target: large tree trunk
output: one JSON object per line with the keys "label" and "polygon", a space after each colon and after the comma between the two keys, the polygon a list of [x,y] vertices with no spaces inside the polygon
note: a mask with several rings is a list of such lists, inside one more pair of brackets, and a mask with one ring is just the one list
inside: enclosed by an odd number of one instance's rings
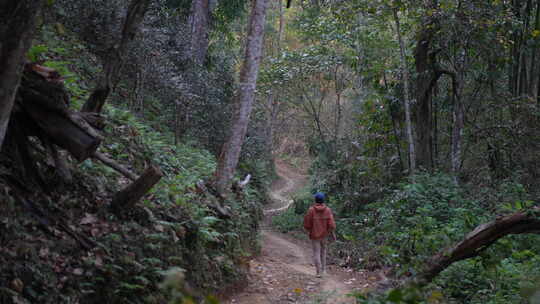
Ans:
{"label": "large tree trunk", "polygon": [[263,39],[267,0],[254,0],[253,3],[248,32],[245,57],[241,70],[239,79],[240,83],[238,90],[235,96],[236,107],[229,136],[222,149],[216,173],[216,189],[222,194],[229,192],[232,180],[239,158],[242,144],[244,140],[255,96],[256,83],[262,52]]}
{"label": "large tree trunk", "polygon": [[108,57],[104,60],[103,67],[103,71],[96,86],[88,99],[82,108],[82,112],[91,112],[100,113],[112,89],[112,84],[120,72],[129,44],[135,37],[139,27],[143,20],[151,0],[132,0],[128,8],[121,35],[120,41],[112,46],[108,53]]}
{"label": "large tree trunk", "polygon": [[193,61],[198,65],[203,64],[206,57],[209,42],[208,33],[210,15],[209,4],[209,0],[193,0],[192,3],[190,19],[191,31],[190,56]]}
{"label": "large tree trunk", "polygon": [[411,281],[422,286],[427,284],[433,280],[438,274],[455,262],[477,256],[484,250],[501,238],[511,234],[536,233],[540,232],[540,208],[536,208],[532,210],[520,212],[502,217],[500,217],[493,221],[478,226],[461,241],[454,245],[441,251],[429,259],[426,264],[425,269]]}
{"label": "large tree trunk", "polygon": [[406,128],[408,145],[409,157],[409,174],[414,174],[416,169],[416,155],[415,146],[412,129],[411,117],[410,100],[409,74],[406,62],[406,59],[404,43],[401,35],[399,18],[397,14],[397,7],[393,11],[394,19],[396,26],[396,30],[399,42],[400,48],[400,53],[401,67],[403,75],[404,86],[405,90],[404,95],[405,110],[406,122]]}
{"label": "large tree trunk", "polygon": [[45,140],[49,141],[69,151],[77,160],[82,161],[86,159],[92,155],[102,140],[102,136],[91,126],[85,120],[86,117],[80,113],[71,111],[68,107],[68,96],[61,82],[58,82],[56,78],[50,78],[56,72],[45,69],[35,65],[27,65],[27,71],[25,71],[17,96],[16,108],[14,112],[19,113],[20,121],[17,121],[17,125],[23,125],[27,128],[36,130],[37,134],[28,134],[40,137],[46,136]]}
{"label": "large tree trunk", "polygon": [[433,165],[432,158],[432,111],[431,106],[432,98],[431,94],[433,85],[437,80],[438,76],[434,75],[431,68],[429,51],[433,34],[428,28],[422,32],[417,42],[414,54],[416,70],[416,93],[415,120],[417,140],[417,158],[418,166],[427,169],[431,169]]}
{"label": "large tree trunk", "polygon": [[0,149],[3,144],[14,102],[16,92],[19,86],[22,71],[24,64],[24,59],[27,51],[31,44],[31,40],[36,26],[36,17],[40,12],[45,1],[37,0],[3,0],[0,5]]}

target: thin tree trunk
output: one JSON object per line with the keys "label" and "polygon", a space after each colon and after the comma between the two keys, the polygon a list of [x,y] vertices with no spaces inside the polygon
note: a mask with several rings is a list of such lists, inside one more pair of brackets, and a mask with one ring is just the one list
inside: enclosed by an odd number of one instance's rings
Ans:
{"label": "thin tree trunk", "polygon": [[222,149],[216,172],[216,187],[219,193],[223,195],[229,192],[232,180],[239,158],[242,144],[244,140],[255,96],[256,84],[262,52],[264,30],[267,0],[254,0],[253,3],[249,26],[246,46],[245,57],[241,70],[239,80],[240,82],[238,90],[235,96],[236,107],[229,136]]}
{"label": "thin tree trunk", "polygon": [[[274,168],[274,160],[273,156],[274,146],[274,132],[278,111],[279,104],[275,99],[279,99],[279,95],[276,89],[270,89],[267,102],[267,106],[268,114],[267,118],[266,137],[267,154],[268,156],[270,169],[271,169],[273,173]],[[281,52],[281,42],[283,37],[283,33],[285,24],[283,4],[282,0],[278,0],[279,14],[279,30],[277,40],[277,51],[279,55]]]}
{"label": "thin tree trunk", "polygon": [[337,147],[338,142],[340,133],[339,133],[341,126],[342,115],[341,100],[341,93],[338,93],[336,97],[336,119],[335,126],[334,141],[334,145]]}
{"label": "thin tree trunk", "polygon": [[274,127],[277,109],[277,103],[274,96],[273,90],[269,91],[267,101],[266,134],[265,133],[266,141],[266,152],[270,167],[273,167],[273,161],[274,139]]}
{"label": "thin tree trunk", "polygon": [[174,127],[175,141],[175,145],[178,145],[180,140],[180,114],[181,116],[180,109],[180,103],[179,101],[175,101],[174,106]]}
{"label": "thin tree trunk", "polygon": [[[396,117],[394,108],[393,106],[389,106],[388,108],[390,117],[392,122],[393,136],[394,134],[395,140],[395,144],[396,150],[399,160],[400,173],[404,171],[404,166],[401,149],[400,144],[400,140],[398,134],[398,122]],[[389,90],[385,72],[383,72],[383,74],[384,84],[387,91]]]}
{"label": "thin tree trunk", "polygon": [[44,1],[36,0],[4,0],[0,5],[0,149],[4,141],[14,102],[16,92],[19,86],[24,63],[25,55],[31,44],[32,37],[36,26],[36,17],[41,11]]}
{"label": "thin tree trunk", "polygon": [[[535,44],[532,49],[532,57],[531,62],[530,73],[529,94],[535,101],[538,100],[538,83],[540,79],[540,68],[538,62],[537,62],[540,57],[540,49],[538,45],[539,44]],[[535,19],[534,30],[540,30],[540,0],[537,3]]]}
{"label": "thin tree trunk", "polygon": [[282,0],[278,0],[279,4],[279,14],[280,12],[279,19],[279,23],[278,42],[278,50],[281,50],[281,42],[283,38],[283,35],[285,27],[285,20],[284,15],[283,2]]}
{"label": "thin tree trunk", "polygon": [[464,113],[462,100],[461,93],[461,87],[462,83],[461,78],[457,75],[452,76],[453,88],[453,117],[452,140],[451,158],[453,178],[457,185],[458,181],[462,158],[462,142],[464,123]]}
{"label": "thin tree trunk", "polygon": [[[438,133],[438,106],[436,102],[432,104],[432,111],[433,119],[432,117],[433,125],[433,136],[432,134],[433,142],[433,164],[436,169],[438,166],[439,160],[438,156],[439,152]],[[434,90],[433,94],[436,99],[438,95],[438,92],[437,94],[438,89],[439,88],[435,87],[434,86]]]}
{"label": "thin tree trunk", "polygon": [[82,112],[91,112],[100,113],[112,89],[112,82],[119,74],[123,64],[124,59],[128,49],[129,44],[135,37],[139,27],[143,20],[151,0],[132,0],[129,6],[123,27],[120,41],[111,47],[108,58],[104,61],[102,74],[99,79],[97,84],[89,98],[82,107]]}
{"label": "thin tree trunk", "polygon": [[400,28],[400,24],[397,12],[397,8],[394,8],[393,12],[394,18],[396,25],[396,30],[399,42],[400,48],[400,53],[401,67],[403,75],[404,87],[405,91],[404,93],[406,124],[406,128],[408,145],[409,149],[409,174],[412,175],[415,173],[416,167],[416,158],[415,147],[412,129],[411,116],[410,102],[409,98],[410,94],[409,78],[409,74],[406,61],[404,42],[401,35]]}
{"label": "thin tree trunk", "polygon": [[202,65],[206,57],[209,42],[208,37],[208,32],[210,15],[209,4],[209,0],[193,0],[192,4],[190,20],[191,30],[190,55],[193,62],[194,62],[198,65]]}

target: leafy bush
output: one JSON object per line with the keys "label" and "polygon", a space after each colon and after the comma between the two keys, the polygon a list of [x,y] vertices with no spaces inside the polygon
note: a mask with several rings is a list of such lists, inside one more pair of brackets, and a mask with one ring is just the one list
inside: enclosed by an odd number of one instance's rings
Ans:
{"label": "leafy bush", "polygon": [[[384,266],[393,266],[398,277],[412,276],[423,267],[426,260],[441,249],[449,246],[460,240],[475,227],[492,219],[494,210],[514,212],[530,206],[530,202],[524,201],[487,206],[486,202],[474,200],[459,186],[455,184],[450,176],[443,174],[421,174],[412,178],[410,182],[400,184],[394,192],[381,201],[367,205],[364,213],[341,219],[338,223],[338,231],[343,239],[348,240],[347,246],[343,246],[338,250],[348,250],[347,255],[354,256],[359,251],[364,252],[364,256],[350,259],[353,264],[367,268]],[[455,263],[439,275],[431,285],[416,296],[404,291],[396,291],[392,294],[362,300],[361,303],[424,303],[434,296],[449,299],[454,303],[521,303],[537,289],[527,278],[538,277],[539,248],[536,235],[509,236],[494,244],[476,258]],[[511,189],[520,189],[515,184]],[[517,198],[509,193],[508,197]]]}
{"label": "leafy bush", "polygon": [[279,231],[284,232],[288,232],[298,230],[302,228],[303,222],[303,216],[295,213],[293,208],[288,208],[286,211],[272,218],[272,223]]}

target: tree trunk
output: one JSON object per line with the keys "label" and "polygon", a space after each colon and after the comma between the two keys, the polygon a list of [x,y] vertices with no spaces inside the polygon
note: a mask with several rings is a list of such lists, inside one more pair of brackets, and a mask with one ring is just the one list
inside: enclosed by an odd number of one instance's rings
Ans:
{"label": "tree trunk", "polygon": [[432,87],[439,77],[434,75],[431,67],[430,56],[429,52],[432,38],[432,31],[428,29],[422,32],[417,42],[414,54],[416,70],[416,94],[415,119],[417,142],[417,156],[418,166],[427,169],[433,168],[432,155],[432,118],[431,99]]}
{"label": "tree trunk", "polygon": [[[267,105],[266,138],[266,150],[268,162],[268,169],[273,173],[275,169],[273,154],[274,150],[274,131],[277,118],[279,111],[279,102],[276,100],[279,99],[278,88],[270,88],[268,95]],[[279,55],[281,52],[281,41],[282,41],[285,23],[283,5],[282,0],[278,1],[279,13],[279,28],[277,40],[277,51]]]}
{"label": "tree trunk", "polygon": [[82,107],[82,112],[91,112],[100,113],[112,89],[112,83],[114,79],[118,77],[123,64],[124,59],[128,49],[129,44],[135,37],[139,27],[143,20],[148,7],[151,0],[132,0],[128,8],[121,35],[121,40],[110,48],[108,57],[104,60],[103,67],[103,71],[94,90],[91,94],[89,98]]}
{"label": "tree trunk", "polygon": [[278,42],[278,50],[281,50],[281,42],[283,38],[283,35],[285,27],[285,22],[283,5],[283,1],[281,0],[279,0],[279,23]]}
{"label": "tree trunk", "polygon": [[453,121],[452,138],[451,161],[453,177],[457,185],[458,181],[461,165],[462,159],[462,142],[464,123],[464,107],[462,101],[462,96],[461,91],[462,81],[459,75],[452,75],[453,91]]}
{"label": "tree trunk", "polygon": [[411,119],[410,100],[409,74],[406,61],[405,49],[403,40],[401,35],[399,18],[397,12],[397,8],[394,8],[393,12],[394,18],[396,25],[396,30],[399,42],[400,48],[400,53],[401,67],[403,75],[404,86],[405,90],[404,95],[405,110],[406,122],[406,126],[409,156],[409,174],[414,175],[416,168],[416,160],[415,145],[413,135]]}
{"label": "tree trunk", "polygon": [[[538,100],[538,91],[539,89],[538,84],[540,80],[540,69],[538,61],[540,58],[540,48],[537,42],[532,48],[532,56],[530,66],[530,82],[528,86],[529,88],[529,95],[533,98],[534,102]],[[540,30],[540,0],[537,3],[534,26],[534,30]]]}
{"label": "tree trunk", "polygon": [[43,133],[47,140],[69,151],[77,160],[82,161],[86,159],[92,155],[102,140],[102,136],[91,126],[85,120],[85,116],[80,113],[73,112],[67,107],[68,97],[62,83],[55,82],[48,79],[38,72],[39,68],[34,65],[27,65],[27,70],[24,74],[17,95],[17,109],[13,111],[20,113],[20,117],[26,117],[25,120],[17,123],[36,129],[38,133]]}
{"label": "tree trunk", "polygon": [[122,190],[116,193],[113,198],[111,202],[111,207],[116,214],[119,214],[123,211],[129,210],[160,180],[163,174],[159,168],[155,166],[151,166],[145,170],[139,178]]}
{"label": "tree trunk", "polygon": [[539,214],[540,210],[538,208],[528,211],[524,211],[498,218],[494,221],[477,226],[473,231],[466,235],[464,239],[453,246],[442,250],[427,261],[425,269],[411,281],[423,287],[430,282],[441,272],[455,262],[466,259],[478,256],[484,250],[501,238],[511,234],[536,233],[540,232],[540,221]]}
{"label": "tree trunk", "polygon": [[[433,131],[432,135],[433,143],[433,165],[436,169],[437,168],[439,164],[439,146],[438,137],[439,139],[438,130],[438,107],[437,103],[433,103],[432,106],[432,111]],[[438,94],[438,87],[436,86],[433,93],[434,97],[437,98]]]}
{"label": "tree trunk", "polygon": [[16,93],[20,83],[21,74],[23,69],[26,53],[31,44],[32,37],[36,26],[36,17],[40,12],[45,1],[37,0],[19,0],[15,1],[5,0],[0,5],[0,147],[2,146],[6,133]]}
{"label": "tree trunk", "polygon": [[216,172],[216,187],[219,193],[222,195],[230,191],[231,183],[239,158],[242,144],[244,140],[255,96],[256,83],[258,74],[260,60],[261,60],[267,0],[254,0],[250,20],[244,62],[241,69],[239,81],[240,81],[239,87],[235,97],[236,107],[229,136],[222,149]]}
{"label": "tree trunk", "polygon": [[274,126],[277,114],[277,103],[275,100],[273,89],[268,94],[267,103],[266,128],[265,132],[266,144],[266,150],[267,158],[269,162],[269,169],[273,169],[273,161],[274,139]]}
{"label": "tree trunk", "polygon": [[193,0],[192,3],[190,19],[191,30],[190,55],[191,59],[198,65],[202,65],[206,57],[209,42],[208,38],[209,18],[210,20],[209,1],[207,0]]}

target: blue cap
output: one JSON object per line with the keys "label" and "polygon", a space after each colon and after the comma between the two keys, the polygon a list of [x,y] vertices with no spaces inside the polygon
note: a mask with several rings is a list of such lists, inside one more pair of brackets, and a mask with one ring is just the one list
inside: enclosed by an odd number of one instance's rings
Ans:
{"label": "blue cap", "polygon": [[325,198],[325,194],[322,192],[318,192],[314,195],[315,201],[320,203],[324,202]]}

